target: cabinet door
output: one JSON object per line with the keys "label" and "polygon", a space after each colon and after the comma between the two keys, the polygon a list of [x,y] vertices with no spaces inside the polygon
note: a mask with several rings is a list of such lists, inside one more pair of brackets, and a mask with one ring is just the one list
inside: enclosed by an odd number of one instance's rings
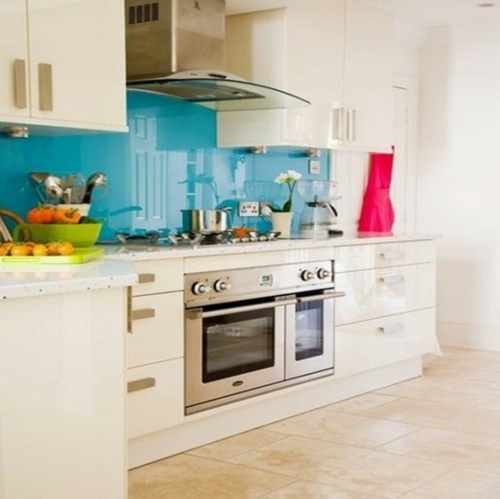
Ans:
{"label": "cabinet door", "polygon": [[128,386],[127,409],[127,435],[129,439],[134,438],[180,424],[184,421],[184,377],[183,358],[129,369],[127,373]]}
{"label": "cabinet door", "polygon": [[27,79],[28,63],[28,48],[26,8],[25,0],[1,0],[0,6],[0,120],[7,120],[19,116],[29,116],[29,103],[27,91],[27,80],[23,80],[22,72],[24,67]]}
{"label": "cabinet door", "polygon": [[119,0],[70,0],[63,2],[59,0],[28,0],[30,55],[31,100],[33,117],[56,121],[62,126],[117,130],[126,129],[124,23],[123,2]]}
{"label": "cabinet door", "polygon": [[439,348],[435,333],[435,308],[429,308],[408,313],[378,318],[372,320],[337,326],[336,331],[336,357],[335,376],[339,378],[378,368],[410,358],[430,353],[439,353]]}
{"label": "cabinet door", "polygon": [[393,66],[392,41],[393,28],[391,15],[380,9],[374,8],[348,0],[346,11],[345,42],[344,92],[343,104],[345,109],[346,145],[352,148],[374,151],[390,151],[393,143],[392,130],[392,88]]}
{"label": "cabinet door", "polygon": [[340,110],[342,106],[344,51],[344,32],[345,0],[331,0],[290,6],[286,11],[286,89],[310,101],[311,105],[307,107],[290,109],[286,111],[287,118],[285,132],[286,138],[315,147],[336,147],[342,131],[339,126]]}
{"label": "cabinet door", "polygon": [[340,300],[336,300],[336,325],[372,319],[376,317],[402,313],[423,308],[430,308],[435,306],[435,263],[430,263],[421,264],[341,273],[336,275],[336,288],[346,292],[346,296]]}

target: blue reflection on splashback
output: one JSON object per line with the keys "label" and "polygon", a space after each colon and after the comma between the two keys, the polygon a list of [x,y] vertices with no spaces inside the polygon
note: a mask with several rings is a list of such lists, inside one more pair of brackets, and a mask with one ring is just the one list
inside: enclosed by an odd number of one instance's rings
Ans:
{"label": "blue reflection on splashback", "polygon": [[[0,207],[14,211],[24,216],[27,210],[40,201],[28,174],[35,171],[61,176],[71,173],[80,173],[86,177],[97,171],[105,173],[108,178],[108,190],[97,194],[99,198],[93,202],[90,213],[91,217],[101,217],[105,220],[101,240],[113,239],[117,231],[134,233],[154,229],[167,233],[181,230],[181,209],[207,209],[232,207],[232,225],[257,226],[261,231],[269,228],[269,221],[262,217],[237,217],[238,199],[284,203],[288,189],[274,182],[275,177],[281,172],[291,169],[299,171],[305,178],[328,179],[328,156],[324,153],[320,159],[321,175],[308,175],[308,158],[301,152],[269,152],[265,154],[254,154],[244,149],[216,149],[216,117],[212,111],[197,105],[144,92],[128,91],[127,98],[129,134],[110,133],[77,135],[35,136],[23,140],[0,137]],[[293,209],[300,214],[303,204],[296,194]],[[299,219],[296,215],[294,223],[295,230]]]}

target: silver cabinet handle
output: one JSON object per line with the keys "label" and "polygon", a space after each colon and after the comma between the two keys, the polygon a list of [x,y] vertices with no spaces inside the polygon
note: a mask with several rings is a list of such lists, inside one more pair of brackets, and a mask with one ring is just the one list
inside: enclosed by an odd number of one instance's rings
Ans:
{"label": "silver cabinet handle", "polygon": [[406,254],[402,251],[387,251],[389,252],[384,252],[380,253],[380,255],[383,259],[387,260],[391,260],[403,258]]}
{"label": "silver cabinet handle", "polygon": [[127,329],[127,333],[132,334],[133,334],[132,323],[132,302],[133,296],[132,287],[128,285],[127,290],[127,295],[126,299],[127,303],[127,323],[126,325]]}
{"label": "silver cabinet handle", "polygon": [[156,275],[153,273],[143,273],[138,275],[138,283],[140,284],[151,283],[156,281]]}
{"label": "silver cabinet handle", "polygon": [[38,66],[39,88],[39,109],[42,111],[53,111],[53,94],[52,71],[52,65],[47,63],[39,63]]}
{"label": "silver cabinet handle", "polygon": [[332,140],[337,141],[343,140],[344,136],[344,108],[334,108],[332,111]]}
{"label": "silver cabinet handle", "polygon": [[380,326],[378,329],[384,333],[384,334],[389,333],[393,333],[399,330],[404,328],[404,324],[400,322],[395,323],[391,324]]}
{"label": "silver cabinet handle", "polygon": [[133,310],[131,316],[132,314],[132,321],[146,319],[155,317],[155,309],[153,308],[143,308],[145,309],[141,309]]}
{"label": "silver cabinet handle", "polygon": [[156,380],[155,378],[147,377],[149,378],[145,378],[133,381],[127,383],[127,393],[130,393],[146,389],[151,388],[156,386]]}
{"label": "silver cabinet handle", "polygon": [[346,119],[347,137],[347,141],[353,142],[356,141],[356,110],[354,109],[348,109],[346,112]]}
{"label": "silver cabinet handle", "polygon": [[400,274],[396,274],[398,275],[393,275],[381,277],[380,279],[383,283],[388,284],[392,284],[405,281],[404,280],[404,276]]}
{"label": "silver cabinet handle", "polygon": [[14,96],[15,106],[20,109],[24,109],[27,108],[27,84],[26,65],[26,61],[22,59],[16,59],[14,62]]}
{"label": "silver cabinet handle", "polygon": [[251,311],[270,309],[288,305],[296,304],[298,300],[294,299],[284,300],[266,303],[235,307],[228,309],[218,310],[206,312],[203,312],[201,308],[193,309],[186,311],[186,317],[189,319],[193,319],[208,318],[222,316],[234,313],[239,313]]}
{"label": "silver cabinet handle", "polygon": [[340,298],[345,296],[347,294],[344,292],[341,291],[337,292],[328,292],[324,294],[320,295],[311,296],[302,298],[299,297],[297,300],[298,303],[304,303],[317,301],[329,299]]}

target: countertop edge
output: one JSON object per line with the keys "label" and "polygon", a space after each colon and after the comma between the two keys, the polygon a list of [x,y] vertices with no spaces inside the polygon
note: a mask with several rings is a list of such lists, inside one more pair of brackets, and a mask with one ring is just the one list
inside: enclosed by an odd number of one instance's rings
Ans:
{"label": "countertop edge", "polygon": [[181,258],[191,258],[207,256],[214,256],[228,254],[240,254],[262,252],[280,251],[328,247],[337,247],[378,243],[407,242],[422,240],[433,240],[439,237],[438,235],[426,234],[402,234],[372,233],[362,233],[327,239],[279,239],[273,242],[229,244],[221,245],[171,246],[126,245],[103,245],[105,252],[105,259],[115,259],[119,260],[142,261]]}
{"label": "countertop edge", "polygon": [[95,261],[83,264],[63,265],[16,265],[12,267],[1,266],[0,271],[0,300],[32,296],[40,296],[71,292],[95,290],[130,286],[138,282],[138,276],[131,262],[124,260],[103,258]]}

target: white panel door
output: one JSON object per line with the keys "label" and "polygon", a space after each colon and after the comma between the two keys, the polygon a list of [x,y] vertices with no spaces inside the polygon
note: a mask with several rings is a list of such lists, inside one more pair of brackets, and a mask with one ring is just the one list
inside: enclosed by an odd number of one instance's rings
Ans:
{"label": "white panel door", "polygon": [[[28,0],[32,116],[65,122],[105,125],[98,128],[106,129],[106,125],[125,128],[125,71],[123,2],[119,0]],[[50,82],[50,75],[40,78],[40,68],[52,73]],[[45,102],[39,98],[41,94],[45,94]]]}
{"label": "white panel door", "polygon": [[[0,118],[4,117],[6,119],[18,116],[29,116],[29,100],[26,86],[23,93],[22,66],[28,71],[28,47],[26,5],[26,0],[1,0],[0,5]],[[16,80],[19,88],[19,93],[16,103],[15,84]],[[17,66],[17,75],[14,74],[16,70],[15,65]],[[24,95],[25,103],[21,102]]]}
{"label": "white panel door", "polygon": [[393,29],[391,15],[381,9],[371,8],[353,1],[348,1],[346,15],[344,105],[347,115],[346,127],[353,131],[345,130],[349,147],[372,151],[390,151],[393,144],[392,127],[392,94],[393,68],[392,43]]}

